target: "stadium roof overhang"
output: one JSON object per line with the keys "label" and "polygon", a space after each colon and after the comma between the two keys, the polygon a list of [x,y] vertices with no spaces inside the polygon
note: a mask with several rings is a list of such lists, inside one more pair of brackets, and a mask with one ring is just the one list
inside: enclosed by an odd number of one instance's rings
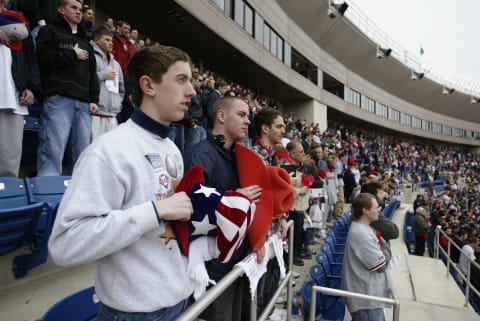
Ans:
{"label": "stadium roof overhang", "polygon": [[425,77],[415,81],[411,80],[411,69],[391,57],[387,59],[376,59],[376,45],[364,35],[345,18],[336,18],[332,19],[327,15],[328,7],[328,1],[291,0],[276,0],[290,18],[313,40],[324,50],[346,67],[371,83],[402,99],[420,107],[455,118],[473,122],[480,122],[480,105],[470,103],[471,96],[456,91],[448,95],[443,95],[443,85],[435,82]]}
{"label": "stadium roof overhang", "polygon": [[[300,27],[324,50],[346,67],[371,83],[399,98],[423,108],[455,118],[480,123],[480,104],[470,104],[470,96],[456,91],[449,95],[442,95],[443,86],[427,78],[415,81],[410,80],[411,70],[393,58],[383,59],[376,59],[376,45],[366,37],[344,18],[330,19],[327,14],[328,1],[290,0],[276,0],[291,19]],[[126,7],[113,0],[104,0],[96,2],[96,8],[107,14],[119,19],[126,17],[134,26],[154,39],[161,39],[162,43],[178,47],[189,53],[196,62],[202,61],[206,68],[210,67],[220,74],[248,86],[261,94],[283,101],[297,101],[309,99],[305,94],[293,88],[258,65],[209,29],[174,1],[138,1],[133,5]],[[143,5],[148,3],[148,9]]]}
{"label": "stadium roof overhang", "polygon": [[[115,18],[128,20],[133,26],[153,39],[160,40],[162,44],[178,47],[187,52],[195,62],[201,61],[206,69],[211,68],[217,73],[248,87],[267,97],[273,97],[281,102],[307,100],[308,96],[282,81],[252,61],[242,53],[213,32],[180,6],[173,1],[139,1],[132,3],[127,7],[113,0],[103,0],[96,3],[96,9]],[[148,2],[148,8],[145,7]]]}

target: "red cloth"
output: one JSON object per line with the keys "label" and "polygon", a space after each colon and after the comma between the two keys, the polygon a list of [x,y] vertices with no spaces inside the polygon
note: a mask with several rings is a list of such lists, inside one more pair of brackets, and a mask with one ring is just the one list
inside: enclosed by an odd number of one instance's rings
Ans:
{"label": "red cloth", "polygon": [[378,243],[381,249],[382,245],[381,238],[382,237],[380,232],[377,230],[375,230],[376,235],[378,242]]}
{"label": "red cloth", "polygon": [[258,203],[256,203],[256,210],[253,222],[248,231],[248,235],[251,247],[255,251],[263,247],[268,229],[271,224],[272,218],[282,213],[288,212],[294,202],[294,198],[293,187],[290,182],[290,178],[286,170],[282,168],[273,166],[266,166],[261,158],[254,152],[244,145],[236,144],[236,149],[237,169],[241,187],[245,187],[253,185],[258,185],[263,189]]}
{"label": "red cloth", "polygon": [[326,170],[323,168],[318,168],[318,173],[320,178],[325,179],[327,175]]}
{"label": "red cloth", "polygon": [[304,186],[308,187],[312,185],[314,181],[314,177],[312,175],[306,174],[302,174],[301,181],[301,185]]}
{"label": "red cloth", "polygon": [[276,151],[276,156],[280,158],[284,159],[290,164],[295,164],[295,161],[292,159],[287,151],[278,151],[277,153]]}

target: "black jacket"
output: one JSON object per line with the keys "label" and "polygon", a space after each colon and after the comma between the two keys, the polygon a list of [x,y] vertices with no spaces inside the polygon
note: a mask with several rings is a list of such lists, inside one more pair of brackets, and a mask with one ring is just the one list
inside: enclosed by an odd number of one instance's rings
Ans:
{"label": "black jacket", "polygon": [[392,239],[395,239],[399,237],[399,230],[396,224],[381,214],[380,214],[378,220],[373,222],[370,224],[375,230],[379,231],[381,235],[384,239],[388,241]]}
{"label": "black jacket", "polygon": [[[59,16],[54,23],[41,28],[37,38],[37,55],[44,95],[47,96],[59,95],[87,102],[97,103],[99,95],[99,88],[96,70],[96,64],[94,52],[92,47],[89,43],[89,39],[84,29],[79,24],[76,35],[72,33],[72,29],[63,17]],[[89,51],[89,57],[86,61],[78,59],[73,48],[77,43],[80,48]]]}
{"label": "black jacket", "polygon": [[32,38],[30,34],[27,38],[23,40],[23,50],[19,51],[11,50],[12,58],[12,64],[11,69],[12,75],[16,88],[20,94],[26,89],[28,89],[32,91],[36,97],[41,93],[40,79],[38,66],[37,62]]}
{"label": "black jacket", "polygon": [[[184,154],[185,171],[197,164],[203,165],[204,175],[206,185],[212,187],[225,191],[230,190],[235,190],[240,187],[239,180],[237,175],[236,162],[234,151],[228,151],[217,143],[212,136],[208,136],[207,139],[197,144],[186,150]],[[243,259],[248,253],[250,246],[246,239],[234,253],[231,259],[226,263],[221,263],[216,259],[206,262],[206,266],[209,276],[217,282],[232,269],[234,265]]]}

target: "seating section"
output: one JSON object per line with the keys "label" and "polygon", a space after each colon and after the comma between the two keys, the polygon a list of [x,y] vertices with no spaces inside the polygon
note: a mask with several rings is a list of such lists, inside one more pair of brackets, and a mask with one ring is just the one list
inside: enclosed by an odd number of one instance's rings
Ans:
{"label": "seating section", "polygon": [[95,291],[94,287],[90,287],[73,294],[63,299],[51,307],[39,321],[95,321],[100,307],[100,302],[95,297]]}
{"label": "seating section", "polygon": [[[310,275],[312,280],[304,282],[300,292],[305,304],[306,314],[309,315],[311,307],[312,285],[341,289],[341,273],[346,240],[350,215],[344,213],[333,225],[330,229],[328,235],[325,239],[320,252],[316,257],[317,263],[310,268]],[[335,296],[326,295],[316,292],[315,320],[343,320],[345,313],[345,304],[343,298]]]}
{"label": "seating section", "polygon": [[22,179],[14,178],[0,178],[0,255],[5,255],[25,246],[30,249],[30,253],[19,255],[14,257],[12,270],[15,278],[25,277],[29,270],[47,261],[48,253],[48,240],[53,224],[56,209],[66,188],[69,177],[51,177],[39,177]]}

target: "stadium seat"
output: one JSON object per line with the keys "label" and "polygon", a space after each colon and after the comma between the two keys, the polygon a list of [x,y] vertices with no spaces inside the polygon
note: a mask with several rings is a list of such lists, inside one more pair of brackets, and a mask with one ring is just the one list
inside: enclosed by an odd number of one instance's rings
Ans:
{"label": "stadium seat", "polygon": [[54,220],[58,206],[65,191],[70,181],[71,177],[69,176],[36,176],[38,177],[25,178],[28,195],[30,203],[36,202],[40,202],[42,201],[48,204],[51,211],[51,216],[52,220]]}
{"label": "stadium seat", "polygon": [[329,232],[326,238],[325,237],[325,242],[327,242],[332,245],[332,251],[336,252],[340,252],[343,253],[345,248],[345,241],[339,241],[335,236],[335,234]]}
{"label": "stadium seat", "polygon": [[403,231],[404,235],[404,240],[406,244],[409,254],[414,254],[416,245],[415,236],[413,230],[413,218],[414,216],[412,212],[408,211],[407,211],[405,215]]}
{"label": "stadium seat", "polygon": [[40,126],[39,118],[31,115],[24,116],[24,129],[22,147],[22,153],[21,162],[22,166],[31,165],[35,165],[37,158],[37,153],[39,141],[38,135]]}
{"label": "stadium seat", "polygon": [[327,283],[329,287],[336,288],[338,289],[341,288],[341,275],[342,271],[341,266],[337,265],[336,264],[332,266],[328,260],[328,258],[323,253],[319,253],[316,257],[317,262],[323,267],[325,275],[327,279]]}
{"label": "stadium seat", "polygon": [[393,215],[400,205],[400,201],[394,198],[390,200],[387,206],[383,209],[382,214],[386,217],[390,219],[394,216]]}
{"label": "stadium seat", "polygon": [[317,285],[322,286],[326,286],[327,282],[325,273],[324,272],[323,267],[319,264],[314,264],[316,265],[312,265],[310,269],[310,277],[314,280]]}
{"label": "stadium seat", "polygon": [[343,258],[344,254],[343,252],[339,253],[333,253],[329,244],[328,243],[324,243],[321,247],[322,252],[327,258],[330,263],[330,264],[339,265],[341,266],[343,263]]}
{"label": "stadium seat", "polygon": [[[0,256],[14,251],[22,246],[28,246],[32,253],[15,256],[13,264],[13,271],[15,278],[24,277],[29,269],[45,262],[47,258],[48,252],[47,248],[48,236],[45,232],[50,230],[51,226],[43,226],[40,219],[42,212],[46,213],[47,205],[43,202],[29,203],[24,180],[16,178],[0,178]],[[50,220],[47,218],[45,221],[47,225]]]}
{"label": "stadium seat", "polygon": [[58,302],[49,309],[39,321],[94,321],[98,315],[100,304],[95,298],[95,291],[94,287],[90,287],[73,294],[65,298]]}
{"label": "stadium seat", "polygon": [[[345,314],[345,305],[342,298],[340,297],[325,295],[317,291],[316,296],[315,321],[343,321]],[[306,313],[307,317],[309,315],[310,311],[312,288],[316,283],[312,280],[311,280],[304,283],[300,291],[300,294],[304,300]]]}
{"label": "stadium seat", "polygon": [[345,245],[346,243],[346,238],[347,240],[346,234],[340,232],[338,229],[333,226],[329,229],[327,235],[332,236],[332,237],[335,241],[336,244],[341,245]]}
{"label": "stadium seat", "polygon": [[[324,242],[324,243],[321,248],[327,247],[329,252],[330,250],[335,259],[335,262],[340,263],[343,261],[344,249],[342,249],[339,251],[334,251],[334,244],[329,240],[328,242]],[[323,252],[323,249],[322,250]]]}

